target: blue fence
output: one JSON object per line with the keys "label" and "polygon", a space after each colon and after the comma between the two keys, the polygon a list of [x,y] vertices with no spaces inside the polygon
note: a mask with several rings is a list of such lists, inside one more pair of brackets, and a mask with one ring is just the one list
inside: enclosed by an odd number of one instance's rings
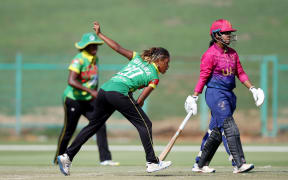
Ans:
{"label": "blue fence", "polygon": [[[268,128],[268,108],[269,96],[266,95],[266,99],[261,109],[261,131],[263,136],[269,136],[274,137],[276,136],[279,129],[284,129],[282,130],[288,129],[288,124],[279,124],[278,121],[278,107],[279,101],[278,103],[279,95],[278,97],[279,79],[279,71],[284,71],[288,72],[288,64],[280,64],[279,65],[277,56],[264,56],[261,65],[261,86],[265,93],[266,94],[268,94],[269,88],[271,92],[272,91],[271,101],[272,107],[272,127],[270,131]],[[272,73],[271,81],[272,85],[270,89],[269,87],[269,69],[271,69]],[[272,64],[272,68],[269,68],[269,64]],[[282,82],[280,83],[284,83],[286,82]]]}
{"label": "blue fence", "polygon": [[[279,78],[282,82],[283,80],[279,77],[279,73],[284,72],[288,72],[288,64],[279,64],[277,56],[251,56],[247,57],[242,57],[242,59],[248,59],[251,61],[259,61],[260,66],[255,68],[259,68],[259,79],[261,88],[263,89],[266,95],[266,100],[263,105],[261,109],[261,134],[264,136],[276,136],[279,130],[288,129],[287,123],[282,123],[282,124],[278,122],[279,106]],[[21,120],[23,105],[22,100],[23,102],[23,71],[30,70],[45,71],[66,70],[68,65],[60,64],[52,64],[30,63],[23,63],[21,54],[16,54],[16,63],[0,63],[0,70],[11,70],[15,71],[15,113],[16,122],[13,126],[17,134],[20,135],[23,126]],[[200,99],[200,129],[204,131],[207,127],[208,123],[209,115],[208,109],[203,95]],[[120,69],[124,65],[120,64],[101,64],[100,71],[109,71],[114,72]],[[144,107],[145,111],[148,111],[148,107],[147,102]],[[267,127],[270,124],[272,124],[272,128]],[[47,124],[43,126],[49,127],[49,125]],[[269,119],[271,119],[271,123]]]}

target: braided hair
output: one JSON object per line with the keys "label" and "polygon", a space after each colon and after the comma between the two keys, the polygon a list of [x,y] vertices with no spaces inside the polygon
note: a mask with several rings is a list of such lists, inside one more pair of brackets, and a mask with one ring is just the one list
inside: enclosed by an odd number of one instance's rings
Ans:
{"label": "braided hair", "polygon": [[215,40],[215,37],[211,35],[211,39],[209,43],[209,47],[211,47],[214,43],[218,42]]}
{"label": "braided hair", "polygon": [[169,58],[170,56],[169,52],[164,48],[160,47],[153,47],[147,50],[144,50],[142,54],[141,53],[141,58],[145,61],[149,63],[155,62],[156,60],[161,59]]}

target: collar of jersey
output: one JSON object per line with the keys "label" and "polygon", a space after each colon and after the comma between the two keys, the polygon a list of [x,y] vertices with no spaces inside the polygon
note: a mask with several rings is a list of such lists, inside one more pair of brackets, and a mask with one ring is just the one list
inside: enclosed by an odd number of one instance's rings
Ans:
{"label": "collar of jersey", "polygon": [[156,70],[158,74],[160,74],[159,70],[156,64],[153,62],[152,64]]}
{"label": "collar of jersey", "polygon": [[83,57],[87,58],[90,63],[91,63],[94,58],[94,56],[90,54],[86,51],[85,50],[83,51],[82,52]]}
{"label": "collar of jersey", "polygon": [[224,53],[224,49],[223,49],[220,47],[215,43],[214,44],[214,48],[219,52],[222,54]]}

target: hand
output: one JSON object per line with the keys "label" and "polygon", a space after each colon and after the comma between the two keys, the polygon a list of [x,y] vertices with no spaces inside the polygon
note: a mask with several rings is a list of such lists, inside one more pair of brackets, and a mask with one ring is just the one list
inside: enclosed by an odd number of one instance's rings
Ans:
{"label": "hand", "polygon": [[96,34],[98,35],[100,32],[100,26],[99,22],[95,21],[94,24],[93,29],[94,29]]}
{"label": "hand", "polygon": [[96,98],[98,94],[98,91],[97,90],[93,90],[91,89],[89,93],[90,93],[93,98]]}
{"label": "hand", "polygon": [[256,89],[253,85],[249,90],[252,92],[255,103],[257,107],[261,106],[263,104],[265,97],[264,91],[260,88]]}
{"label": "hand", "polygon": [[198,99],[198,96],[193,96],[189,95],[186,99],[184,106],[187,113],[190,113],[188,112],[192,111],[192,115],[196,115],[197,113],[197,103],[196,103]]}
{"label": "hand", "polygon": [[137,103],[140,105],[138,106],[143,107],[144,103],[144,101],[141,101]]}

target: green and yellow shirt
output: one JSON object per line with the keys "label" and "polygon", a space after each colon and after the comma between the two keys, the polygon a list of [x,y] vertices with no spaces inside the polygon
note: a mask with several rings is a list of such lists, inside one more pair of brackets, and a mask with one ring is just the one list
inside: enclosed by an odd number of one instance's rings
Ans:
{"label": "green and yellow shirt", "polygon": [[133,52],[133,57],[129,63],[117,73],[108,81],[101,86],[101,88],[105,91],[116,91],[121,93],[127,96],[129,92],[134,92],[135,90],[150,86],[154,88],[158,85],[159,81],[159,71],[157,67],[154,63],[150,64],[142,59],[139,53]]}
{"label": "green and yellow shirt", "polygon": [[[83,52],[78,53],[73,59],[68,69],[75,72],[80,75],[78,81],[84,86],[91,89],[96,89],[98,84],[98,58],[95,56],[93,56],[86,51],[81,51]],[[63,95],[65,96],[63,97],[68,97],[74,100],[88,100],[92,99],[92,96],[88,92],[80,90],[69,85],[68,85],[65,90]]]}

